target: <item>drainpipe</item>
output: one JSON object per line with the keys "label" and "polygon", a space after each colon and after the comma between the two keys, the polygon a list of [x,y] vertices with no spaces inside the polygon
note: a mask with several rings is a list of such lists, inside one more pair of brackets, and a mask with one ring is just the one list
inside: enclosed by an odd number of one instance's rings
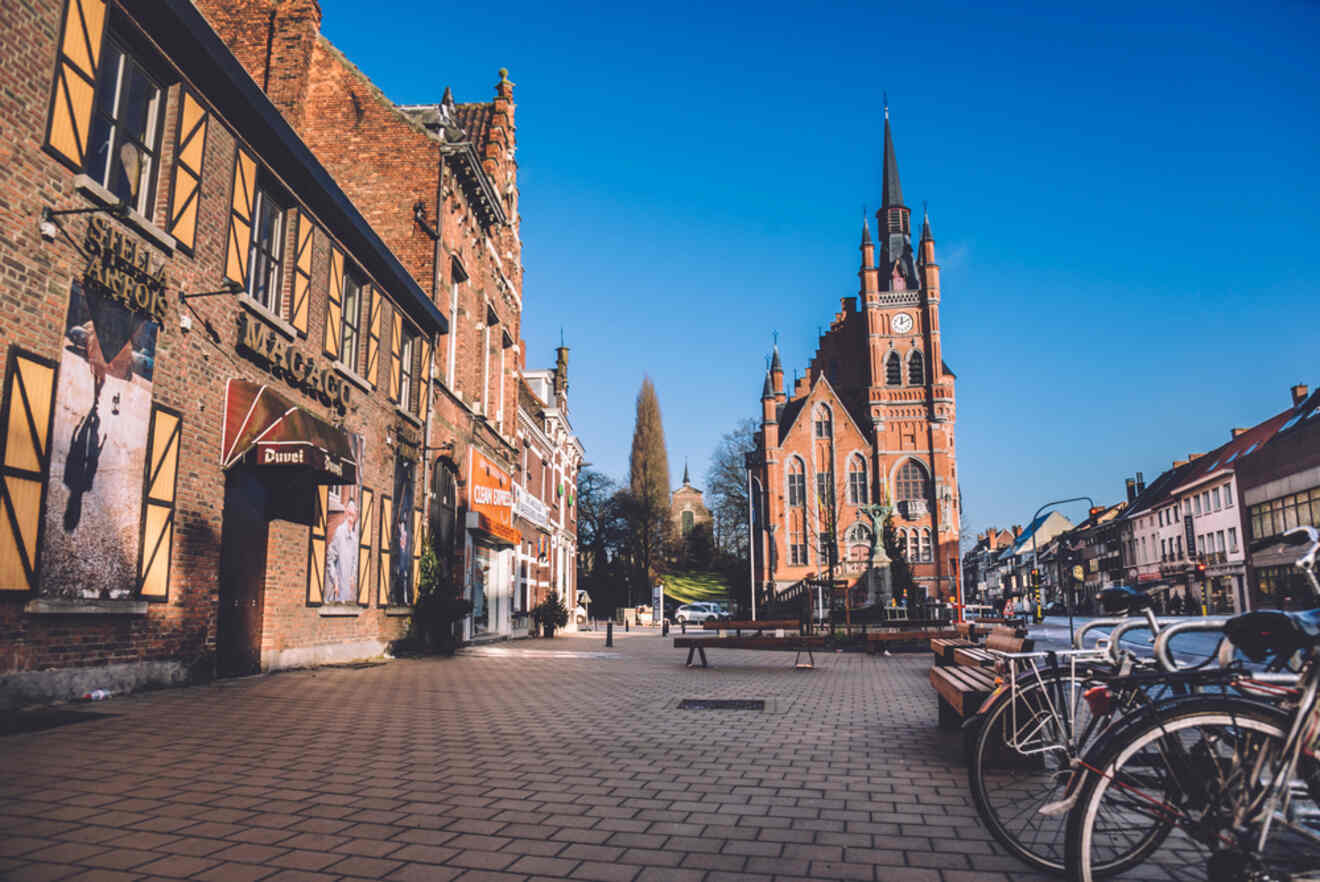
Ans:
{"label": "drainpipe", "polygon": [[[436,230],[433,242],[433,302],[440,294],[441,275],[440,261],[442,250],[443,216],[443,190],[444,162],[443,155],[440,155],[438,165],[436,204],[437,208],[436,221]],[[426,367],[428,373],[427,398],[425,414],[423,452],[438,449],[431,446],[432,416],[432,400],[434,396],[435,371],[434,366],[437,355],[438,339],[435,339],[430,349],[431,353],[430,363]],[[425,505],[423,521],[430,545],[429,516],[431,508],[431,476],[432,464],[429,456],[425,456],[422,463],[423,477],[423,498]],[[453,328],[449,328],[449,333],[453,334]]]}

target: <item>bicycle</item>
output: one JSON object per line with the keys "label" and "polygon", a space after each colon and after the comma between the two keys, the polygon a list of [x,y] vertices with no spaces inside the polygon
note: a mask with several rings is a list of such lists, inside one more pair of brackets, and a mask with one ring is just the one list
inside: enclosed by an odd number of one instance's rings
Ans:
{"label": "bicycle", "polygon": [[[1301,659],[1301,675],[1290,684],[1274,682],[1292,675],[1269,677],[1243,671],[1230,672],[1234,693],[1180,697],[1157,702],[1109,729],[1086,750],[1072,782],[1075,799],[1067,818],[1065,862],[1074,879],[1084,882],[1106,875],[1120,853],[1128,868],[1150,857],[1163,846],[1175,850],[1175,862],[1162,870],[1174,878],[1205,873],[1214,882],[1281,882],[1320,869],[1320,830],[1305,823],[1305,802],[1320,803],[1320,609],[1308,613],[1254,612],[1233,618],[1223,629],[1232,645],[1253,661]],[[1297,563],[1320,596],[1314,569],[1320,537],[1314,528],[1299,527],[1284,535],[1290,542],[1309,546]],[[1220,672],[1182,672],[1184,678],[1226,676]],[[1132,684],[1119,677],[1104,688],[1131,689]],[[1088,697],[1102,703],[1103,694]]]}

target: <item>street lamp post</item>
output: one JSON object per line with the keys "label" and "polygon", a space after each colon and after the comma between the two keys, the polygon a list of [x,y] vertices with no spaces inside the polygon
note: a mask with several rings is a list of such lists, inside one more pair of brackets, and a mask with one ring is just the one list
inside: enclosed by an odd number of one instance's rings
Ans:
{"label": "street lamp post", "polygon": [[[1095,502],[1088,495],[1049,502],[1038,508],[1032,519],[1032,569],[1037,570],[1037,539],[1039,527],[1036,523],[1042,512],[1051,507],[1072,502],[1087,501],[1090,508],[1095,508]],[[1074,613],[1072,600],[1070,596],[1066,602],[1069,616],[1070,646],[1074,635]],[[1037,598],[1037,619],[1043,618],[1040,603],[1039,588]]]}

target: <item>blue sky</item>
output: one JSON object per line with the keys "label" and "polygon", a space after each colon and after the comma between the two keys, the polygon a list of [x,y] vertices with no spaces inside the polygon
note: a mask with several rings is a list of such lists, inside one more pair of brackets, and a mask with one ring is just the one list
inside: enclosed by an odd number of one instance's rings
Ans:
{"label": "blue sky", "polygon": [[1125,477],[1141,469],[1150,480],[1176,458],[1218,446],[1235,425],[1249,426],[1285,408],[1292,383],[1320,384],[1316,328],[1320,310],[1320,61],[1320,8],[1315,3],[1102,5],[1086,11],[1059,3],[995,8],[980,4],[679,3],[603,11],[598,5],[323,1],[323,33],[398,103],[437,101],[448,84],[459,101],[489,100],[501,66],[516,84],[525,291],[523,327],[531,368],[551,365],[561,326],[570,347],[571,418],[595,468],[625,478],[636,394],[644,373],[653,377],[661,403],[675,484],[686,456],[699,485],[717,439],[742,416],[755,416],[772,331],[777,330],[787,371],[804,369],[841,297],[856,295],[861,207],[874,213],[881,196],[882,93],[888,93],[904,194],[915,213],[928,200],[942,274],[944,358],[958,376],[958,454],[967,532],[1025,522],[1042,502],[1067,496],[1119,500]]}

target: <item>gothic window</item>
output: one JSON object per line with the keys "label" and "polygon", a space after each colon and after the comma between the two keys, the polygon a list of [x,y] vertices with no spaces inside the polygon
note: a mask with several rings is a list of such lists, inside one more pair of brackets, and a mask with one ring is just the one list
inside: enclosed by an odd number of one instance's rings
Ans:
{"label": "gothic window", "polygon": [[909,558],[908,550],[907,531],[902,529],[896,531],[895,536],[898,546],[899,551],[905,559]]}
{"label": "gothic window", "polygon": [[845,542],[850,545],[864,544],[869,546],[871,539],[871,532],[864,524],[856,523],[847,530],[844,535]]}
{"label": "gothic window", "polygon": [[923,385],[925,382],[925,373],[923,353],[919,350],[914,350],[911,354],[908,364],[908,381],[910,385]]}
{"label": "gothic window", "polygon": [[833,509],[833,494],[830,479],[830,475],[826,472],[818,472],[816,476],[816,491],[818,504],[824,513]]}
{"label": "gothic window", "polygon": [[893,386],[897,386],[902,384],[902,369],[900,356],[898,355],[897,351],[891,350],[886,361],[886,384]]}
{"label": "gothic window", "polygon": [[920,541],[920,552],[919,559],[923,562],[931,562],[933,559],[931,541],[931,532],[929,528],[923,528],[921,532]]}
{"label": "gothic window", "polygon": [[866,468],[864,459],[859,455],[853,455],[848,462],[848,500],[850,504],[859,505],[868,504],[868,486],[866,478]]}
{"label": "gothic window", "polygon": [[803,461],[796,457],[789,461],[787,472],[789,538],[789,559],[791,565],[800,566],[807,564],[807,549],[805,533],[805,471]]}
{"label": "gothic window", "polygon": [[789,462],[787,473],[788,507],[801,507],[805,505],[805,475],[802,461],[796,457]]}
{"label": "gothic window", "polygon": [[926,501],[929,497],[929,481],[925,471],[915,460],[908,459],[898,472],[895,484],[897,499],[901,501]]}
{"label": "gothic window", "polygon": [[686,510],[681,513],[681,532],[683,536],[688,535],[692,530],[694,526],[694,516],[693,511]]}
{"label": "gothic window", "polygon": [[815,416],[815,437],[827,439],[832,437],[832,415],[830,409],[826,406],[822,405],[816,409]]}

